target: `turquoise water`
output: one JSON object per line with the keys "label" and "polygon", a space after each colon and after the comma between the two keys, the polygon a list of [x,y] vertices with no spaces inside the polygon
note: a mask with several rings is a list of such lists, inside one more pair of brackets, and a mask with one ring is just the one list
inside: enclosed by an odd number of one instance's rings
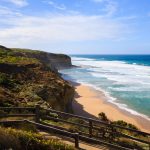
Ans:
{"label": "turquoise water", "polygon": [[68,78],[71,80],[84,84],[91,86],[96,89],[104,92],[106,96],[108,101],[115,104],[119,107],[128,111],[133,114],[142,116],[150,120],[150,55],[72,55],[72,61],[73,65],[81,66],[79,67],[70,69],[62,70],[63,76]]}

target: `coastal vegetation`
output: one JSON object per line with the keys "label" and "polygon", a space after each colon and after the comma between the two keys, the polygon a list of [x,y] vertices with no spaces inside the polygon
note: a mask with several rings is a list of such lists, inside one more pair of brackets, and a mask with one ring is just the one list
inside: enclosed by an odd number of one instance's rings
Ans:
{"label": "coastal vegetation", "polygon": [[18,64],[32,64],[37,63],[35,64],[39,63],[38,60],[37,60],[33,58],[31,59],[32,58],[18,57],[11,56],[8,56],[4,57],[0,57],[0,63],[5,63]]}
{"label": "coastal vegetation", "polygon": [[[70,105],[74,95],[74,88],[66,81],[62,79],[57,70],[57,66],[63,65],[70,66],[71,62],[69,61],[68,56],[63,55],[59,55],[38,51],[31,50],[27,49],[13,49],[7,48],[3,46],[0,46],[0,106],[33,106],[38,103],[46,107],[50,107],[59,110],[63,110],[72,111],[71,105]],[[62,60],[66,64],[61,64]],[[55,59],[56,56],[56,61]]]}
{"label": "coastal vegetation", "polygon": [[116,125],[117,125],[129,128],[137,130],[139,130],[136,126],[130,123],[128,123],[122,120],[113,121],[109,120],[105,113],[103,112],[102,112],[98,114],[99,119],[102,121],[108,122],[113,124]]}
{"label": "coastal vegetation", "polygon": [[57,139],[51,138],[46,139],[41,135],[32,131],[19,130],[17,129],[0,127],[0,149],[4,150],[5,149],[22,150],[57,150],[74,150],[74,148],[73,147],[66,144]]}
{"label": "coastal vegetation", "polygon": [[[106,115],[104,112],[100,112],[102,113],[99,113],[99,120],[103,122],[102,124],[100,123],[92,123],[92,125],[94,128],[92,130],[92,137],[94,137],[100,139],[101,139],[101,141],[109,142],[112,144],[117,144],[121,146],[133,149],[143,150],[149,148],[145,144],[132,140],[132,138],[136,138],[145,141],[147,141],[149,137],[141,134],[137,132],[138,133],[134,132],[131,131],[133,130],[140,131],[136,126],[130,123],[128,123],[122,120],[115,121],[111,121]],[[40,120],[43,122],[47,124],[51,124],[51,125],[59,127],[71,132],[78,132],[82,135],[88,135],[89,137],[89,129],[87,125],[89,125],[89,122],[83,119],[80,119],[75,117],[71,117],[65,118],[64,116],[58,115],[56,114],[58,113],[51,113],[48,115],[52,117],[51,120]],[[132,129],[130,130],[123,129],[125,128],[130,129]],[[132,137],[130,138],[126,138],[126,136]],[[123,128],[119,128],[116,126],[122,127],[124,127]],[[66,120],[63,122],[59,120]]]}
{"label": "coastal vegetation", "polygon": [[[59,55],[38,51],[31,50],[27,49],[13,49],[7,48],[3,46],[0,46],[0,107],[27,106],[35,106],[37,103],[46,108],[51,108],[64,111],[72,112],[71,102],[74,95],[74,88],[66,81],[62,79],[57,70],[57,66],[66,65],[70,66],[71,64],[70,59],[68,59],[68,56],[63,55]],[[28,129],[30,129],[27,125],[23,124],[19,131],[14,125],[10,126],[13,128],[8,128],[0,127],[0,149],[9,149],[22,150],[26,149],[58,150],[58,149],[63,150],[70,150],[74,148],[63,143],[60,140],[51,138],[45,139],[44,137],[32,130],[32,132]],[[9,112],[0,111],[1,115]],[[61,64],[62,61],[66,62],[63,64]],[[19,114],[20,112],[15,111]],[[55,62],[55,57],[57,58]]]}
{"label": "coastal vegetation", "polygon": [[[104,112],[102,112],[98,114],[100,120],[106,122],[110,123],[110,124],[119,126],[135,130],[139,130],[140,131],[136,126],[130,123],[128,123],[122,120],[112,121],[109,119],[108,118]],[[124,138],[118,138],[118,135],[115,136],[114,134],[113,137],[114,135],[114,139],[112,140],[116,141],[116,139],[118,143],[123,146],[131,148],[135,148],[140,150],[140,149],[142,150],[143,149],[143,145],[139,143],[138,144],[135,142],[131,140]],[[131,136],[137,137],[141,139],[145,140],[147,137],[143,135],[142,137],[140,134],[134,133],[131,132],[126,130],[114,128],[115,131],[120,130],[121,133],[124,134]]]}

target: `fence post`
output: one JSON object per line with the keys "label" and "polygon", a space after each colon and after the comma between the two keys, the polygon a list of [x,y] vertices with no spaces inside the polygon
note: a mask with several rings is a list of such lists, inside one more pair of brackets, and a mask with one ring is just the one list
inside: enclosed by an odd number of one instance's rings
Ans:
{"label": "fence post", "polygon": [[79,148],[79,134],[78,133],[74,133],[75,144],[75,148]]}
{"label": "fence post", "polygon": [[36,122],[39,122],[40,120],[40,105],[38,103],[35,108],[36,118]]}
{"label": "fence post", "polygon": [[113,141],[115,136],[114,137],[115,132],[114,134],[114,128],[115,127],[111,126],[111,135],[112,133],[110,142],[112,142]]}
{"label": "fence post", "polygon": [[93,125],[92,120],[89,120],[89,134],[91,138],[92,136],[93,133],[92,132]]}

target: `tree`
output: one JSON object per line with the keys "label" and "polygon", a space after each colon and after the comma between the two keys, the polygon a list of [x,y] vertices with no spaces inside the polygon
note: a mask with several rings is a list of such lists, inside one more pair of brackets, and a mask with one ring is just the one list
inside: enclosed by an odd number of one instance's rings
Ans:
{"label": "tree", "polygon": [[98,116],[100,120],[108,122],[109,120],[104,112],[102,112],[98,114]]}

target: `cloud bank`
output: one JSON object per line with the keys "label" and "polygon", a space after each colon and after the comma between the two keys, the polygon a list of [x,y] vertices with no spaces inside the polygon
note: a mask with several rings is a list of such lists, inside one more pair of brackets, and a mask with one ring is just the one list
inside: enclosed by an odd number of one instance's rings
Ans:
{"label": "cloud bank", "polygon": [[83,41],[90,40],[111,39],[116,39],[124,35],[125,31],[127,30],[127,26],[126,26],[119,21],[114,19],[105,18],[101,16],[95,16],[73,15],[51,15],[47,16],[43,17],[34,17],[26,16],[18,17],[3,21],[3,25],[4,23],[9,27],[1,29],[0,30],[0,42],[3,43],[8,43],[8,41],[17,46],[21,43],[27,44],[28,42],[35,43],[36,41],[40,42],[45,41],[43,42],[48,43],[52,41]]}
{"label": "cloud bank", "polygon": [[28,5],[28,2],[25,0],[3,0],[3,1],[11,3],[19,7],[23,7]]}

